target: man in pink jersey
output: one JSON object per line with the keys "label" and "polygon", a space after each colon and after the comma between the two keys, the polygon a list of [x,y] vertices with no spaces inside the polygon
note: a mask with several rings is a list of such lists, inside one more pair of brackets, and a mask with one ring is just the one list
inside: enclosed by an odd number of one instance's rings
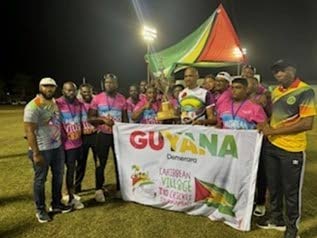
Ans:
{"label": "man in pink jersey", "polygon": [[257,123],[264,123],[267,118],[265,113],[262,107],[258,104],[254,103],[248,99],[247,88],[248,84],[246,79],[242,78],[235,78],[232,82],[232,98],[228,102],[222,103],[218,109],[218,119],[220,124],[222,128],[229,129],[256,129]]}
{"label": "man in pink jersey", "polygon": [[97,129],[91,124],[87,120],[87,116],[90,106],[90,104],[93,98],[93,87],[89,84],[81,84],[79,90],[80,88],[80,94],[82,99],[83,107],[86,113],[82,116],[83,129],[82,142],[83,140],[82,149],[82,155],[81,153],[82,158],[78,162],[76,167],[75,190],[76,194],[81,192],[82,188],[81,184],[84,178],[85,174],[89,150],[90,149],[92,150],[93,158],[96,165],[96,160],[97,156],[96,151],[96,133]]}
{"label": "man in pink jersey", "polygon": [[141,80],[143,81],[140,81],[139,86],[140,96],[139,94],[140,100],[146,99],[146,89],[148,85],[146,81],[145,80]]}
{"label": "man in pink jersey", "polygon": [[79,199],[74,197],[75,190],[74,185],[74,179],[76,167],[76,163],[81,160],[82,146],[82,118],[85,113],[84,108],[81,102],[76,98],[76,94],[77,88],[75,83],[69,81],[63,84],[62,92],[63,96],[57,99],[56,102],[61,114],[62,130],[62,140],[65,152],[65,161],[67,170],[66,173],[66,185],[68,196],[68,204],[73,206],[76,209],[81,209],[85,206],[79,201]]}
{"label": "man in pink jersey", "polygon": [[112,74],[106,74],[103,78],[104,89],[105,91],[95,96],[92,101],[91,106],[89,110],[89,121],[97,127],[97,142],[96,146],[97,152],[96,184],[96,191],[95,198],[97,202],[105,202],[105,198],[103,189],[103,185],[105,181],[104,172],[107,160],[110,147],[112,148],[115,165],[116,172],[117,188],[116,196],[120,198],[120,186],[119,179],[117,162],[116,157],[114,150],[114,143],[112,129],[114,122],[128,122],[126,107],[126,101],[125,97],[121,94],[117,92],[118,84],[118,80],[116,76]]}
{"label": "man in pink jersey", "polygon": [[224,103],[225,103],[229,102],[232,95],[231,94],[230,86],[232,79],[229,73],[225,72],[219,72],[216,77],[215,82],[215,89],[214,87],[215,95],[214,93],[215,99],[215,107],[217,113],[218,111],[220,106]]}
{"label": "man in pink jersey", "polygon": [[135,121],[140,121],[140,123],[145,124],[160,124],[160,122],[156,119],[157,115],[158,110],[159,111],[161,103],[157,100],[157,92],[155,88],[151,86],[148,86],[146,90],[146,99],[142,100],[139,101],[134,110],[132,115],[132,119]]}
{"label": "man in pink jersey", "polygon": [[135,107],[140,100],[140,96],[138,87],[135,85],[131,85],[129,88],[129,93],[130,97],[128,98],[126,102],[127,106],[127,111],[129,122],[130,123],[136,123],[139,121],[133,121],[132,118],[132,114],[134,110]]}

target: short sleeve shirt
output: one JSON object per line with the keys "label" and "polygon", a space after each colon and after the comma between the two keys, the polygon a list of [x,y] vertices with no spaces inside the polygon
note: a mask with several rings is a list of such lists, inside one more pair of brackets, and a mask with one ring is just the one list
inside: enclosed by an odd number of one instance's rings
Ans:
{"label": "short sleeve shirt", "polygon": [[37,143],[40,151],[55,149],[61,146],[61,129],[60,114],[57,106],[54,99],[52,102],[47,102],[43,100],[40,96],[37,96],[27,104],[24,110],[24,122],[34,123],[38,126],[35,132],[36,136]]}
{"label": "short sleeve shirt", "polygon": [[[116,122],[122,122],[122,115],[123,111],[126,111],[126,101],[125,97],[121,94],[120,93],[116,93],[114,97],[112,97],[108,95],[104,92],[102,92],[94,97],[92,101],[90,106],[92,110],[97,110],[98,116],[98,117],[102,117],[111,119]],[[112,128],[107,125],[103,124],[98,126],[97,130],[102,132],[106,134],[112,134]]]}
{"label": "short sleeve shirt", "polygon": [[[272,112],[270,124],[272,128],[277,128],[282,127],[289,126],[297,122],[302,118],[308,117],[316,115],[316,109],[315,94],[313,90],[310,86],[303,82],[299,79],[296,79],[289,88],[285,89],[281,87],[276,87],[272,93]],[[307,145],[306,134],[304,131],[299,133],[294,133],[286,135],[275,135],[269,137],[270,142],[276,146],[290,152],[300,152],[305,150]]]}

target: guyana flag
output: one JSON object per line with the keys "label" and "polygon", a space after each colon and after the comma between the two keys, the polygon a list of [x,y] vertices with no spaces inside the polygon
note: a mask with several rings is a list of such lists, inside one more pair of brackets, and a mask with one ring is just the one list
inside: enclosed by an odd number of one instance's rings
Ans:
{"label": "guyana flag", "polygon": [[156,76],[158,76],[162,73],[168,77],[172,74],[188,66],[201,67],[221,67],[235,65],[246,61],[245,57],[242,52],[239,39],[223,6],[220,4],[214,13],[196,30],[178,43],[168,48],[156,53],[152,53],[145,55],[145,59],[149,66],[151,72]]}
{"label": "guyana flag", "polygon": [[220,213],[235,217],[235,214],[233,210],[237,200],[233,194],[228,192],[228,191],[213,184],[210,184],[206,182],[204,182],[196,178],[195,179],[195,202],[202,201],[209,207],[212,207],[217,208]]}

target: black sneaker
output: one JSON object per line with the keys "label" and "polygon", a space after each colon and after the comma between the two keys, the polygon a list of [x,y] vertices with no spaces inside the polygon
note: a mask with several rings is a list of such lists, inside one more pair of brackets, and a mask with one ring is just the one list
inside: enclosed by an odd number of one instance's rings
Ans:
{"label": "black sneaker", "polygon": [[71,211],[72,211],[72,206],[65,205],[61,203],[62,204],[51,206],[49,209],[49,211],[53,213],[67,213]]}
{"label": "black sneaker", "polygon": [[286,227],[284,221],[277,222],[269,219],[266,220],[258,221],[256,224],[257,227],[264,229],[272,229],[280,231],[285,231],[286,229]]}
{"label": "black sneaker", "polygon": [[37,210],[36,217],[40,223],[44,223],[52,221],[51,217],[48,214],[45,210],[39,210],[38,212]]}

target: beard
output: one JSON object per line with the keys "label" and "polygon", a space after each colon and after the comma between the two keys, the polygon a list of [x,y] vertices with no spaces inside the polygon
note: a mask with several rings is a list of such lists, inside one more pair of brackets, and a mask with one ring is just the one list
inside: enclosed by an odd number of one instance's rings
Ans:
{"label": "beard", "polygon": [[42,91],[40,91],[40,94],[47,100],[51,100],[54,96],[55,93],[54,92],[52,93],[46,93]]}

